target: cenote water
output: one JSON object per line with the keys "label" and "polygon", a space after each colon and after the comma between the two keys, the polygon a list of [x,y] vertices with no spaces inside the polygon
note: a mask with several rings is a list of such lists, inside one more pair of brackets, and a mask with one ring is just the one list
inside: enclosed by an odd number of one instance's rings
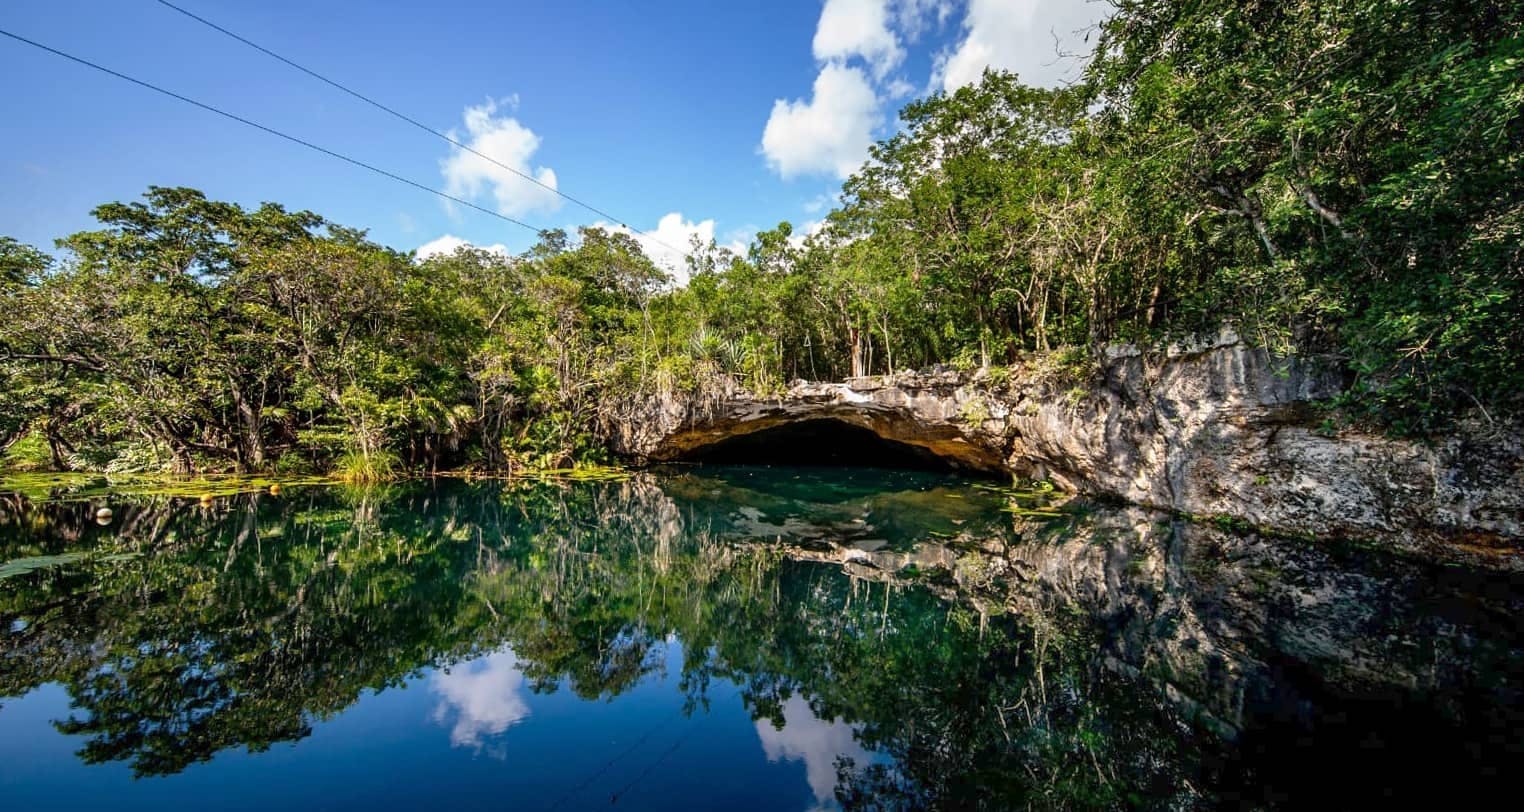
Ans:
{"label": "cenote water", "polygon": [[[941,473],[701,466],[598,482],[422,482],[365,490],[313,485],[201,500],[152,494],[92,496],[47,488],[0,496],[0,801],[6,809],[719,809],[1131,807],[1350,807],[1517,796],[1524,740],[1521,584],[1516,576],[1440,566],[1333,541],[1272,539],[1132,508],[1053,499]],[[115,514],[101,525],[94,510],[109,502]]]}

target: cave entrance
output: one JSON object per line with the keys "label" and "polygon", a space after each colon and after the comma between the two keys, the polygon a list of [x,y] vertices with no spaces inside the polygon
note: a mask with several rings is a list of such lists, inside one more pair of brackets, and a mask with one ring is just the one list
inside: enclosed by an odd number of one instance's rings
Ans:
{"label": "cave entrance", "polygon": [[687,461],[715,464],[773,465],[830,467],[868,467],[946,472],[956,470],[953,464],[925,448],[881,437],[872,430],[832,419],[812,419],[788,423],[754,432],[724,439],[692,450],[682,457]]}

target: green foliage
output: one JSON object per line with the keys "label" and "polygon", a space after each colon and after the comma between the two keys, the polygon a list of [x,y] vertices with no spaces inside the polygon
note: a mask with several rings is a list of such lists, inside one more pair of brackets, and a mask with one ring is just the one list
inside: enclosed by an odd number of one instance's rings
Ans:
{"label": "green foliage", "polygon": [[[1484,0],[1415,6],[1406,0],[1261,2],[1132,0],[1116,4],[1084,83],[1060,91],[1026,87],[1010,74],[988,73],[982,83],[915,102],[903,109],[903,131],[873,148],[871,161],[844,184],[841,208],[800,244],[788,224],[760,235],[746,257],[704,256],[677,312],[692,314],[674,333],[703,339],[695,353],[760,387],[760,376],[833,378],[943,363],[965,369],[1015,362],[1023,351],[1062,350],[1059,377],[1082,381],[1089,371],[1068,362],[1074,352],[1096,358],[1106,341],[1173,341],[1231,326],[1247,339],[1280,353],[1331,352],[1344,357],[1357,378],[1344,406],[1403,434],[1439,430],[1463,409],[1516,412],[1524,389],[1524,371],[1511,347],[1524,333],[1524,43],[1518,6]],[[727,361],[716,349],[733,340],[759,354],[753,366]]]}
{"label": "green foliage", "polygon": [[998,365],[987,368],[987,384],[992,390],[999,391],[1004,390],[1010,386],[1013,381],[1013,368],[1009,366]]}
{"label": "green foliage", "polygon": [[367,454],[359,451],[347,452],[339,457],[333,467],[332,474],[341,481],[353,484],[375,484],[395,479],[400,469],[400,462],[396,455],[388,450],[382,449]]}
{"label": "green foliage", "polygon": [[15,471],[35,471],[46,470],[51,463],[51,455],[45,439],[38,432],[28,432],[14,441],[0,456],[0,470]]}
{"label": "green foliage", "polygon": [[1140,191],[1167,190],[1179,202],[1156,221],[1173,230],[1194,222],[1197,248],[1183,257],[1206,283],[1188,299],[1190,310],[1238,321],[1268,344],[1287,347],[1290,337],[1336,346],[1359,377],[1345,404],[1399,432],[1422,433],[1441,427],[1463,408],[1516,409],[1524,378],[1509,345],[1524,332],[1520,230],[1524,208],[1524,42],[1518,5],[1480,0],[1442,4],[1381,0],[1352,4],[1315,0],[1283,3],[1127,2],[1106,26],[1089,78],[1107,147],[1156,156],[1133,166],[1150,174]]}
{"label": "green foliage", "polygon": [[42,437],[52,466],[101,467],[144,442],[174,470],[267,470],[276,458],[322,470],[346,455],[390,454],[407,471],[564,465],[600,455],[611,427],[639,418],[639,404],[685,391],[713,397],[743,387],[764,396],[797,379],[836,379],[946,364],[965,370],[1017,364],[1030,353],[1059,352],[1048,371],[1067,386],[1084,387],[1106,343],[1176,341],[1231,326],[1248,340],[1284,354],[1312,351],[1341,357],[1354,375],[1344,410],[1403,434],[1433,433],[1467,410],[1514,414],[1524,403],[1524,300],[1524,9],[1503,2],[1122,0],[1106,23],[1084,82],[1065,89],[1028,88],[1010,73],[988,72],[980,83],[908,104],[903,125],[842,188],[840,208],[805,236],[786,222],[758,234],[743,254],[694,243],[685,286],[675,288],[627,234],[549,231],[517,258],[466,249],[420,263],[309,212],[215,202],[192,189],[151,187],[142,201],[98,206],[101,228],[63,238],[64,260],[0,237],[0,448],[29,431]]}
{"label": "green foliage", "polygon": [[154,444],[140,440],[120,444],[112,458],[98,469],[105,473],[112,474],[165,472],[169,462]]}
{"label": "green foliage", "polygon": [[[348,479],[368,482],[471,463],[496,470],[607,459],[597,435],[607,404],[645,381],[649,368],[630,371],[628,358],[655,361],[646,314],[663,277],[628,236],[584,228],[574,243],[554,232],[521,258],[468,250],[422,263],[369,242],[362,233],[268,203],[253,211],[209,200],[195,190],[151,188],[141,203],[103,205],[94,211],[104,228],[61,240],[70,260],[54,268],[42,254],[9,241],[0,245],[6,283],[0,303],[0,373],[10,385],[0,393],[0,442],[10,445],[29,428],[47,448],[49,467],[104,471],[332,470]],[[36,465],[37,440],[22,447]]]}
{"label": "green foliage", "polygon": [[981,396],[974,396],[959,406],[959,416],[962,421],[975,428],[981,427],[991,417],[988,402]]}

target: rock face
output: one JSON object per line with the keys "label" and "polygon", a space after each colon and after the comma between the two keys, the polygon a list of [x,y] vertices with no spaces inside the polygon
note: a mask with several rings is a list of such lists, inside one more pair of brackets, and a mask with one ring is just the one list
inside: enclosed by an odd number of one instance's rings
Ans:
{"label": "rock face", "polygon": [[881,439],[917,449],[959,469],[1049,479],[1067,491],[1111,497],[1154,508],[1231,519],[1284,534],[1384,537],[1409,546],[1442,542],[1445,549],[1518,554],[1524,531],[1524,442],[1511,426],[1470,426],[1432,446],[1350,431],[1321,431],[1310,403],[1341,391],[1341,376],[1311,361],[1279,358],[1227,336],[1213,343],[1150,357],[1131,349],[1112,349],[1101,373],[1081,387],[1018,374],[998,383],[985,373],[937,372],[857,379],[838,384],[798,382],[781,396],[764,400],[735,389],[704,400],[675,398],[656,403],[612,431],[615,450],[638,461],[697,459],[716,445],[809,421],[829,420],[870,430]]}
{"label": "rock face", "polygon": [[646,447],[622,447],[618,450],[651,460],[686,459],[721,443],[809,421],[828,420],[869,430],[883,440],[920,449],[956,468],[993,473],[1004,470],[1007,455],[1001,440],[969,422],[983,417],[964,413],[981,395],[962,375],[900,375],[894,378],[861,378],[838,384],[798,382],[781,398],[763,400],[741,392],[707,406],[666,415],[668,426],[646,437]]}

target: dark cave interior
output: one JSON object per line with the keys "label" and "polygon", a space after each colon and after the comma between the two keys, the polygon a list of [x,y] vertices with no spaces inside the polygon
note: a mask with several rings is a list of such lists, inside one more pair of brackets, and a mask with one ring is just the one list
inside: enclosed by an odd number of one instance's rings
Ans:
{"label": "dark cave interior", "polygon": [[810,466],[822,467],[866,467],[936,471],[956,471],[955,466],[927,449],[881,437],[871,430],[832,419],[814,419],[790,423],[730,438],[695,449],[682,457],[685,461],[715,464]]}

